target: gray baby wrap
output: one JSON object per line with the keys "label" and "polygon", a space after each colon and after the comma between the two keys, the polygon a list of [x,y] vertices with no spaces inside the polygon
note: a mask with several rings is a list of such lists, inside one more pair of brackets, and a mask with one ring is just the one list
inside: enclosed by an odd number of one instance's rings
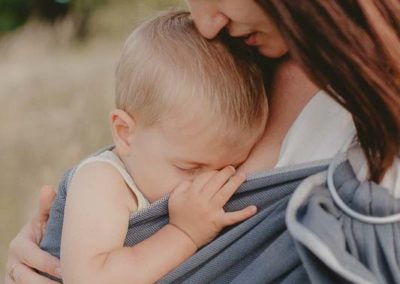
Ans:
{"label": "gray baby wrap", "polygon": [[[386,190],[371,182],[361,182],[357,180],[351,165],[344,156],[333,160],[316,162],[273,170],[251,176],[242,186],[226,206],[226,210],[237,210],[254,203],[258,208],[258,213],[248,220],[225,230],[215,239],[162,279],[160,283],[343,283],[349,282],[364,283],[400,283],[400,228],[397,216],[387,223],[378,221],[383,217],[397,213],[399,201],[393,198]],[[168,222],[167,196],[131,216],[124,246],[133,246],[152,235]],[[74,172],[73,168],[66,173],[60,185],[57,197],[52,208],[46,234],[41,243],[41,247],[59,258],[64,206],[69,183]],[[332,197],[332,184],[346,208],[367,218],[359,220],[357,215],[353,216],[335,202]],[[330,175],[330,190],[326,180]]]}

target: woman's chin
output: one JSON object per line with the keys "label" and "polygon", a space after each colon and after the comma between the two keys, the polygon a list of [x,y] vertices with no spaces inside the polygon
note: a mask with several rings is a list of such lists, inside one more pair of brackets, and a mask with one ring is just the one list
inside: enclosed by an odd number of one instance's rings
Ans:
{"label": "woman's chin", "polygon": [[279,46],[281,47],[273,46],[275,47],[261,45],[257,47],[260,54],[266,57],[274,59],[275,58],[279,58],[283,56],[288,53],[288,48],[285,46]]}

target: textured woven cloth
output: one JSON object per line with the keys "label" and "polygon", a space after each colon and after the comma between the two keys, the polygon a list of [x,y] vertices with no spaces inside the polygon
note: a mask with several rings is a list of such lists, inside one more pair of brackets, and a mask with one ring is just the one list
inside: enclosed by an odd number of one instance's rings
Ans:
{"label": "textured woven cloth", "polygon": [[[225,207],[227,211],[237,210],[254,203],[258,208],[258,213],[248,220],[225,230],[215,239],[162,279],[160,283],[337,283],[353,282],[364,283],[400,283],[399,273],[400,253],[400,236],[399,223],[377,224],[361,222],[346,214],[336,204],[327,185],[328,167],[331,161],[321,161],[307,164],[272,170],[251,176],[242,186]],[[348,206],[361,213],[368,215],[385,216],[396,212],[398,202],[382,188],[374,189],[379,186],[369,182],[360,183],[356,178],[350,164],[341,157],[331,174],[339,195]],[[131,216],[124,246],[133,246],[152,235],[168,222],[167,196]],[[64,177],[50,215],[50,220],[41,247],[58,258],[62,229],[63,211],[69,183],[74,171],[70,170]]]}
{"label": "textured woven cloth", "polygon": [[[400,283],[400,200],[394,198],[387,189],[368,181],[360,182],[356,177],[350,163],[347,161],[342,163],[338,162],[331,166],[331,171],[323,172],[305,180],[294,193],[288,206],[286,217],[288,229],[295,241],[297,250],[309,277],[313,283]],[[344,206],[331,197],[337,194]],[[326,183],[331,178],[332,184]]]}
{"label": "textured woven cloth", "polygon": [[[288,283],[297,283],[307,281],[307,276],[301,266],[301,262],[285,224],[285,212],[290,196],[303,179],[317,172],[324,170],[327,166],[326,161],[287,169],[277,169],[251,177],[238,191],[226,206],[226,210],[231,211],[240,209],[250,204],[255,204],[258,208],[258,213],[252,218],[240,224],[226,230],[212,242],[201,249],[188,260],[160,281],[160,283],[264,283],[275,283],[284,280]],[[165,198],[153,204],[146,210],[139,212],[131,219],[125,245],[131,246],[147,238],[167,223],[167,199]]]}

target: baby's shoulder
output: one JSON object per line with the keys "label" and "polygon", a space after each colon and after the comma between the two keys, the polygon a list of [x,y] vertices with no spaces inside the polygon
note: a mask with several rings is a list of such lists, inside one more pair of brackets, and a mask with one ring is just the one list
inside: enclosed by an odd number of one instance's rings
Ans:
{"label": "baby's shoulder", "polygon": [[109,183],[118,183],[118,181],[123,179],[118,169],[111,164],[100,160],[95,160],[97,161],[93,161],[87,162],[85,161],[77,166],[74,174],[72,180],[79,178],[85,180],[87,179],[93,182],[97,182],[103,180]]}
{"label": "baby's shoulder", "polygon": [[109,163],[100,160],[98,161],[93,161],[79,165],[76,169],[71,181],[68,192],[68,195],[73,194],[77,194],[90,199],[92,201],[97,198],[105,198],[112,202],[118,202],[122,205],[126,205],[130,212],[136,211],[137,207],[136,200],[131,191],[124,180],[124,178],[116,167]]}

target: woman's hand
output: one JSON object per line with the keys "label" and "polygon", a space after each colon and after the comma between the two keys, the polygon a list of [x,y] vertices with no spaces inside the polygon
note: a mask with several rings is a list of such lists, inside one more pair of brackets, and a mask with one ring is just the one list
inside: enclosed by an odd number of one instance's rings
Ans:
{"label": "woman's hand", "polygon": [[219,232],[225,227],[242,221],[250,217],[256,213],[256,206],[249,206],[241,210],[233,212],[225,212],[223,207],[235,192],[245,179],[244,173],[236,173],[234,168],[230,166],[220,171],[214,171],[206,172],[200,175],[191,182],[187,181],[180,184],[171,194],[169,200],[169,223],[184,232],[193,242],[198,248],[206,244],[216,237]]}
{"label": "woman's hand", "polygon": [[48,186],[44,186],[41,191],[40,195],[39,208],[38,212],[21,230],[18,234],[11,242],[9,248],[8,259],[6,269],[5,284],[23,283],[36,284],[46,284],[57,283],[37,273],[34,269],[36,269],[55,276],[61,278],[60,262],[57,258],[50,255],[39,248],[39,242],[41,241],[48,219],[50,210],[55,194],[54,190]]}

